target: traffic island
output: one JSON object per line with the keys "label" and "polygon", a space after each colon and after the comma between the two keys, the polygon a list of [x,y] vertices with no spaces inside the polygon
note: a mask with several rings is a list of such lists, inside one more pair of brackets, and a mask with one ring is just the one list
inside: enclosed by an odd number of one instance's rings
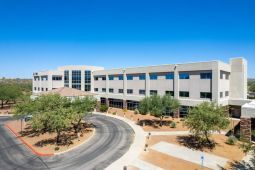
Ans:
{"label": "traffic island", "polygon": [[[75,135],[74,130],[68,130],[64,132],[61,136],[61,143],[57,145],[56,142],[56,134],[55,132],[49,133],[48,132],[44,133],[39,133],[33,132],[28,124],[24,122],[23,121],[21,125],[21,121],[14,120],[6,123],[5,126],[24,144],[35,154],[39,156],[52,156],[56,154],[59,154],[64,153],[73,149],[84,143],[90,139],[93,135],[95,131],[95,128],[90,124],[85,128],[83,129],[81,135],[80,133],[78,138],[76,133]],[[22,131],[21,133],[21,129],[22,127]]]}

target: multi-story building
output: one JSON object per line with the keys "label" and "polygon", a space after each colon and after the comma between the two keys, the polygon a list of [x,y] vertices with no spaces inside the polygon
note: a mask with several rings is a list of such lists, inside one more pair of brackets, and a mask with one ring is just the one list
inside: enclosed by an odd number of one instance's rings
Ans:
{"label": "multi-story building", "polygon": [[231,113],[236,117],[240,117],[242,105],[248,102],[247,97],[247,63],[245,59],[241,58],[232,58],[228,64],[220,61],[214,61],[178,64],[173,64],[153,66],[113,69],[106,70],[102,67],[84,66],[68,66],[60,67],[57,71],[37,72],[33,74],[33,93],[36,93],[62,87],[68,87],[91,92],[96,93],[99,103],[109,105],[110,107],[125,108],[132,110],[138,107],[140,100],[147,96],[156,94],[161,95],[168,94],[179,100],[181,104],[181,108],[179,112],[180,116],[186,115],[189,107],[192,107],[204,101],[212,101],[218,104],[231,106]]}

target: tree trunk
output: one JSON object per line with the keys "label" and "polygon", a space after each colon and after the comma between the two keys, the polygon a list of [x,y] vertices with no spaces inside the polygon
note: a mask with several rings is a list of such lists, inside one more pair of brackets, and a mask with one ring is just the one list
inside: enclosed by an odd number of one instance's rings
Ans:
{"label": "tree trunk", "polygon": [[74,128],[76,135],[79,131],[79,129],[81,120],[80,118],[78,122],[75,126],[74,124]]}
{"label": "tree trunk", "polygon": [[1,108],[3,108],[4,102],[2,99]]}
{"label": "tree trunk", "polygon": [[58,129],[57,132],[56,143],[59,144],[60,142],[60,131]]}
{"label": "tree trunk", "polygon": [[160,126],[162,127],[163,116],[161,116],[160,119]]}

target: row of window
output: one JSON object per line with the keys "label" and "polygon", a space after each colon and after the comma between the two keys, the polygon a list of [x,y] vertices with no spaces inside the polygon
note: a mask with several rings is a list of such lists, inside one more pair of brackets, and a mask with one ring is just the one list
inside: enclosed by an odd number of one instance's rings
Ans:
{"label": "row of window", "polygon": [[[34,86],[34,91],[40,91],[40,88],[38,87],[39,88],[35,87]],[[44,91],[44,88],[41,88],[41,91]],[[45,88],[45,91],[48,91],[48,88]]]}
{"label": "row of window", "polygon": [[[74,88],[80,90],[81,90],[81,70],[72,70],[72,88]],[[89,70],[85,70],[84,75],[84,84],[85,82],[84,90],[87,91],[91,91],[91,71]],[[65,87],[69,87],[69,70],[65,70],[64,73],[64,85]]]}
{"label": "row of window", "polygon": [[[211,99],[212,97],[212,93],[208,92],[200,92],[200,98],[207,99]],[[188,97],[190,96],[188,91],[180,91],[179,94],[180,97]],[[150,95],[157,95],[158,93],[158,91],[156,90],[150,90]],[[174,96],[174,91],[165,91],[165,94],[169,95]],[[146,93],[146,91],[142,89],[139,90],[139,95],[145,95]],[[133,89],[127,89],[127,94],[133,94]],[[114,89],[113,88],[109,88],[109,93],[114,93]],[[124,90],[122,89],[118,89],[118,93],[123,94]],[[102,92],[106,92],[106,88],[102,88]],[[94,90],[95,92],[99,92],[97,91],[100,89],[96,88]]]}
{"label": "row of window", "polygon": [[[200,73],[200,79],[212,79],[212,73]],[[180,79],[190,79],[190,77],[189,73],[180,73],[179,76]],[[164,75],[166,80],[170,80],[174,79],[174,74],[172,73],[167,73]],[[110,75],[108,76],[109,80],[114,80],[114,77],[118,77],[118,80],[123,80],[123,75],[116,76],[112,75]],[[157,80],[159,75],[156,73],[151,73],[150,76],[150,80]],[[137,77],[139,77],[139,80],[145,80],[145,74],[141,74]],[[127,75],[127,80],[133,80],[134,76],[135,75]],[[100,79],[99,78],[98,76],[94,76],[96,77],[94,78],[96,81]],[[106,77],[104,76],[102,76],[102,80],[106,80]],[[161,73],[160,75],[162,75]]]}
{"label": "row of window", "polygon": [[[225,91],[225,97],[228,97],[229,95],[229,91]],[[223,98],[224,96],[224,92],[220,92],[220,98]]]}

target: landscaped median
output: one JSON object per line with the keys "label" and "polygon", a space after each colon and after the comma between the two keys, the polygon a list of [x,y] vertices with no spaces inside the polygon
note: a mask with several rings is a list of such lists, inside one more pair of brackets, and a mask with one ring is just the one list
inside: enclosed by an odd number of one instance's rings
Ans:
{"label": "landscaped median", "polygon": [[[47,133],[49,132],[43,133],[38,133],[38,134],[31,131],[31,129],[27,123],[23,121],[21,126],[21,121],[19,120],[14,120],[6,123],[5,126],[24,144],[35,154],[39,156],[52,156],[58,154],[64,153],[77,147],[83,144],[93,137],[94,132],[95,134],[95,130],[96,129],[91,126],[85,129],[82,134],[79,134],[79,138],[73,131],[66,131],[63,136],[64,137],[69,140],[64,144],[56,145],[55,139],[56,137],[56,133]],[[22,129],[22,134],[21,131],[21,127]]]}

